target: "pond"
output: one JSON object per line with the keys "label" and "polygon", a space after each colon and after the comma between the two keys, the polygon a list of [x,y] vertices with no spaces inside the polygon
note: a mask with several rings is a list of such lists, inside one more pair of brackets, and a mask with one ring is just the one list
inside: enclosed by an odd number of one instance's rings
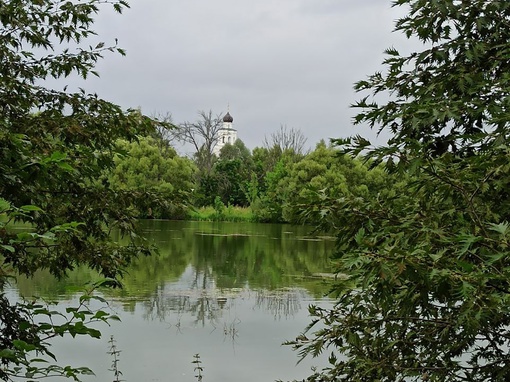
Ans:
{"label": "pond", "polygon": [[[309,304],[332,305],[331,301],[324,297],[331,286],[332,267],[329,260],[334,244],[332,237],[311,235],[311,227],[265,224],[157,221],[142,221],[143,229],[149,240],[158,246],[160,255],[138,259],[130,268],[122,289],[104,291],[112,309],[123,321],[99,327],[103,335],[101,340],[82,338],[75,340],[64,338],[55,342],[53,349],[61,362],[93,368],[96,377],[83,377],[84,381],[113,381],[108,341],[112,335],[120,352],[119,368],[125,381],[196,381],[193,360],[198,353],[203,366],[203,382],[264,381],[302,379],[309,375],[311,365],[324,366],[325,359],[308,359],[297,365],[298,355],[282,343],[299,335],[310,321],[307,310]],[[63,307],[76,301],[85,283],[99,277],[87,269],[78,269],[70,274],[68,279],[59,281],[42,272],[29,279],[20,278],[10,292],[14,298],[19,295],[27,297],[36,296],[59,301]]]}

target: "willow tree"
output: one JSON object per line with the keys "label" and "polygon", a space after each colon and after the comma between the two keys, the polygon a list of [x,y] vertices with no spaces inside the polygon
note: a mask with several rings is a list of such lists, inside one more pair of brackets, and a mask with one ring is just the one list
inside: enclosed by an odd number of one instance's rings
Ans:
{"label": "willow tree", "polygon": [[[92,296],[83,297],[78,308],[69,310],[69,321],[51,320],[52,311],[37,302],[17,303],[8,300],[3,290],[5,278],[13,274],[24,274],[29,276],[39,269],[48,269],[52,274],[61,277],[78,265],[86,265],[98,271],[114,283],[125,265],[135,256],[148,253],[148,248],[136,241],[135,221],[129,208],[135,195],[111,190],[97,180],[104,171],[112,166],[116,139],[134,140],[138,135],[153,132],[154,122],[134,111],[129,111],[82,90],[75,92],[48,87],[47,79],[58,78],[63,87],[67,82],[66,78],[78,75],[84,78],[95,74],[94,66],[104,53],[111,51],[125,54],[120,48],[99,43],[89,47],[89,38],[95,34],[92,29],[93,19],[100,6],[111,5],[119,13],[128,5],[123,1],[84,0],[63,2],[54,0],[12,0],[0,2],[0,339],[0,379],[51,377],[58,375],[74,377],[89,370],[39,362],[41,357],[51,362],[50,338],[67,334],[97,337],[101,334],[86,324],[91,321],[108,319],[108,312],[91,312],[84,303]],[[128,237],[129,244],[122,246],[110,240],[112,228]],[[12,229],[15,223],[26,227],[23,231]]]}
{"label": "willow tree", "polygon": [[334,287],[339,299],[333,309],[311,308],[312,314],[322,327],[299,337],[293,344],[304,355],[331,350],[330,367],[309,376],[308,381],[505,381],[510,373],[510,283],[509,222],[510,150],[508,146],[510,111],[510,2],[481,0],[396,0],[393,5],[406,7],[408,14],[396,22],[396,30],[423,43],[423,50],[402,56],[396,48],[387,49],[384,70],[356,83],[356,90],[369,94],[353,106],[360,109],[356,123],[367,123],[391,136],[386,145],[375,148],[360,136],[338,142],[347,150],[384,163],[388,171],[411,178],[405,191],[390,198],[318,198],[313,202],[320,206],[326,225],[334,225],[338,230],[336,258],[339,272],[347,276]]}

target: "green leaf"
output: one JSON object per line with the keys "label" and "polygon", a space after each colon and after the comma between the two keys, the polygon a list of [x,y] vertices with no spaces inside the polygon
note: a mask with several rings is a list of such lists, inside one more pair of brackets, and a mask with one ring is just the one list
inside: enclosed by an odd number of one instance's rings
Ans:
{"label": "green leaf", "polygon": [[32,344],[30,344],[22,340],[16,340],[16,339],[12,341],[14,346],[18,349],[27,352],[32,351],[36,349],[36,346]]}
{"label": "green leaf", "polygon": [[361,227],[356,234],[354,238],[355,238],[356,243],[359,245],[361,245],[365,236],[365,231],[364,227]]}
{"label": "green leaf", "polygon": [[503,222],[498,224],[490,223],[489,225],[489,229],[493,231],[497,232],[504,236],[505,235],[508,233],[509,223],[507,222]]}
{"label": "green leaf", "polygon": [[102,319],[109,316],[109,314],[101,310],[97,311],[94,315],[94,318],[98,319]]}
{"label": "green leaf", "polygon": [[10,349],[1,349],[0,352],[0,359],[4,359],[17,360],[18,358],[16,352]]}
{"label": "green leaf", "polygon": [[508,257],[510,255],[507,253],[502,252],[504,253],[498,253],[488,256],[488,264],[493,264],[500,261],[500,260]]}
{"label": "green leaf", "polygon": [[70,172],[75,170],[69,163],[65,162],[60,162],[58,163],[58,167],[60,167],[62,169]]}
{"label": "green leaf", "polygon": [[36,211],[43,211],[40,207],[33,205],[24,205],[20,207],[20,211],[21,210],[25,212]]}
{"label": "green leaf", "polygon": [[6,200],[0,197],[0,213],[2,213],[9,210],[11,207],[10,203]]}
{"label": "green leaf", "polygon": [[0,248],[1,248],[12,253],[15,253],[15,248],[9,245],[0,244]]}
{"label": "green leaf", "polygon": [[51,161],[58,162],[63,160],[67,158],[67,154],[63,152],[58,151],[54,151],[49,158]]}
{"label": "green leaf", "polygon": [[44,359],[38,358],[32,358],[34,359],[30,359],[30,363],[48,363],[49,361]]}
{"label": "green leaf", "polygon": [[87,333],[89,335],[93,338],[100,339],[101,337],[101,332],[98,330],[90,328],[88,328]]}

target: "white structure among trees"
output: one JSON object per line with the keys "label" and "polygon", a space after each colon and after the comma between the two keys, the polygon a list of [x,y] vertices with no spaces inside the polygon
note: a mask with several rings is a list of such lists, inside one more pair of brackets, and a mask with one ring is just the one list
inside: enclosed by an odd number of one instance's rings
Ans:
{"label": "white structure among trees", "polygon": [[218,131],[218,139],[216,144],[212,152],[217,156],[219,156],[220,151],[222,147],[226,144],[233,144],[237,139],[237,131],[233,127],[233,118],[228,111],[223,118],[222,127]]}

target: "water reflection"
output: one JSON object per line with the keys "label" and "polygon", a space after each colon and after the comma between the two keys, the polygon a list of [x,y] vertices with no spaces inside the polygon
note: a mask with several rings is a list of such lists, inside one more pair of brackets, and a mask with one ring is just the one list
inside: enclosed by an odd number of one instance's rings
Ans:
{"label": "water reflection", "polygon": [[297,314],[301,309],[301,301],[306,297],[304,291],[300,289],[285,289],[276,291],[268,292],[264,290],[257,290],[255,302],[257,307],[266,311],[273,315],[274,319],[280,319],[284,318],[287,319]]}
{"label": "water reflection", "polygon": [[221,315],[227,298],[219,295],[218,291],[215,287],[214,279],[210,275],[210,270],[202,273],[190,265],[183,274],[180,280],[175,283],[169,283],[161,286],[142,304],[144,308],[144,317],[151,320],[156,319],[162,321],[166,321],[169,316],[180,315],[187,313],[192,315],[195,319],[194,323],[204,326],[206,321],[214,323]]}
{"label": "water reflection", "polygon": [[[142,302],[144,319],[165,321],[172,316],[180,316],[186,313],[194,317],[194,325],[204,326],[208,324],[216,326],[225,311],[231,308],[238,299],[253,301],[253,307],[271,314],[275,319],[290,318],[296,314],[301,308],[301,300],[306,299],[308,295],[304,289],[296,288],[287,288],[272,290],[263,289],[237,288],[222,289],[217,287],[210,268],[205,271],[200,271],[190,265],[186,270],[180,280],[175,283],[169,283],[159,287],[148,299]],[[190,285],[187,286],[186,279]]]}
{"label": "water reflection", "polygon": [[[282,348],[281,343],[298,335],[309,322],[305,308],[310,302],[319,303],[330,286],[327,279],[314,276],[331,274],[331,268],[328,257],[334,245],[333,241],[308,236],[310,230],[305,227],[294,227],[279,225],[146,221],[143,228],[149,239],[160,248],[160,255],[138,259],[133,263],[123,281],[124,289],[107,289],[102,291],[122,319],[122,323],[102,331],[105,339],[113,334],[122,351],[121,366],[126,381],[145,380],[193,380],[191,361],[193,354],[199,353],[206,366],[208,382],[237,381],[242,374],[245,381],[252,381],[301,378],[309,373],[307,361],[295,367],[297,356],[288,348]],[[58,281],[42,271],[30,279],[19,278],[18,290],[21,295],[28,297],[35,295],[64,302],[72,300],[87,282],[99,277],[88,269],[78,269],[69,274],[69,279]],[[82,364],[85,358],[96,372],[99,380],[107,380],[109,361],[97,348],[82,341],[78,350],[72,342],[61,344],[63,358],[69,357],[69,363]],[[255,363],[266,367],[253,369]]]}
{"label": "water reflection", "polygon": [[[178,313],[187,312],[192,314],[198,323],[213,322],[221,315],[227,300],[247,297],[242,294],[255,293],[255,306],[259,309],[264,309],[277,318],[290,316],[300,309],[300,300],[305,292],[317,298],[324,296],[328,289],[328,283],[313,276],[331,272],[328,256],[333,246],[333,241],[307,237],[310,228],[275,225],[190,222],[145,221],[142,228],[149,239],[159,247],[159,255],[137,259],[129,269],[123,281],[124,288],[115,290],[104,290],[105,294],[122,302],[124,309],[130,312],[141,308],[146,319],[165,320],[170,312]],[[52,299],[61,300],[69,298],[88,282],[99,277],[88,269],[77,269],[65,280],[56,280],[44,272],[40,272],[31,279],[20,278],[18,286],[21,296],[37,295]]]}

